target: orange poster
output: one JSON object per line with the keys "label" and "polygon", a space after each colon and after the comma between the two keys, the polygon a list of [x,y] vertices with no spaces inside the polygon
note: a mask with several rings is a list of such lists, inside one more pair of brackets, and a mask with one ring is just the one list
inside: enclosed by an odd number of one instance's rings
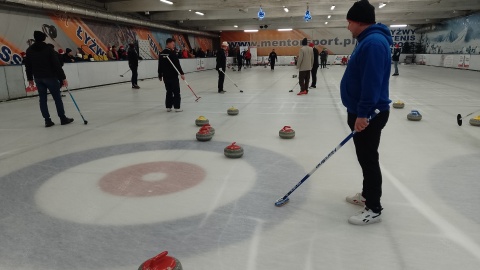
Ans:
{"label": "orange poster", "polygon": [[20,55],[21,50],[9,42],[1,36],[0,37],[0,65],[10,65],[21,64],[22,62],[22,58]]}

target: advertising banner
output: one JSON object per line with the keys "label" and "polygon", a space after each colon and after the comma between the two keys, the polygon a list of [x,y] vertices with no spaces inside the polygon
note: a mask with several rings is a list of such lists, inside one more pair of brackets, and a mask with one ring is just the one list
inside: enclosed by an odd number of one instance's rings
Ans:
{"label": "advertising banner", "polygon": [[[186,47],[189,51],[193,46],[200,47],[205,51],[213,49],[213,42],[211,38],[191,36],[185,34],[161,32],[145,28],[98,21],[72,16],[66,13],[41,11],[33,14],[28,11],[23,12],[0,9],[0,65],[17,65],[22,63],[21,53],[26,51],[29,46],[34,43],[33,36],[33,31],[43,31],[47,36],[46,43],[54,44],[55,50],[70,48],[75,55],[79,51],[86,55],[91,55],[96,61],[105,60],[108,51],[114,44],[118,50],[121,45],[126,51],[130,43],[137,42],[139,53],[144,59],[156,59],[164,47],[167,37],[176,39],[178,48]],[[195,41],[194,45],[190,44],[189,39]]]}

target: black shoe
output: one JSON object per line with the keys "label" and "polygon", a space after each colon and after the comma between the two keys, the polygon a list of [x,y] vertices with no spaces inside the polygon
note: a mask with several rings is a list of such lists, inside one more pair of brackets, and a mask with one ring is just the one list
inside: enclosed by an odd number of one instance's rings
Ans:
{"label": "black shoe", "polygon": [[395,73],[391,76],[398,76],[400,74],[397,73]]}
{"label": "black shoe", "polygon": [[61,125],[66,125],[71,123],[75,120],[73,118],[69,118],[65,117],[66,118],[61,119]]}
{"label": "black shoe", "polygon": [[47,127],[47,128],[52,126],[56,124],[52,121],[50,120],[52,119],[47,119],[49,120],[45,120],[45,127]]}
{"label": "black shoe", "polygon": [[289,92],[293,92],[293,90],[289,90]]}
{"label": "black shoe", "polygon": [[311,86],[308,88],[316,88],[316,86]]}
{"label": "black shoe", "polygon": [[137,85],[135,85],[131,87],[133,88],[131,89],[139,89],[141,88]]}
{"label": "black shoe", "polygon": [[223,91],[218,91],[218,93],[223,94],[227,91],[225,91],[221,90]]}

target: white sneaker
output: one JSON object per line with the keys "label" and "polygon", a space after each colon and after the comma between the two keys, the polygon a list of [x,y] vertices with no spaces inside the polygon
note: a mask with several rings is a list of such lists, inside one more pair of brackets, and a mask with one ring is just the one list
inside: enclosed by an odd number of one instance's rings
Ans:
{"label": "white sneaker", "polygon": [[348,196],[346,197],[346,201],[352,204],[361,206],[365,206],[365,202],[366,200],[362,195],[361,193],[358,193],[352,196]]}
{"label": "white sneaker", "polygon": [[381,213],[376,213],[371,210],[367,208],[366,208],[355,215],[350,217],[348,220],[349,223],[355,225],[366,225],[381,222]]}
{"label": "white sneaker", "polygon": [[167,108],[167,112],[171,112],[173,110],[171,108]]}
{"label": "white sneaker", "polygon": [[175,112],[183,112],[183,109],[175,109]]}

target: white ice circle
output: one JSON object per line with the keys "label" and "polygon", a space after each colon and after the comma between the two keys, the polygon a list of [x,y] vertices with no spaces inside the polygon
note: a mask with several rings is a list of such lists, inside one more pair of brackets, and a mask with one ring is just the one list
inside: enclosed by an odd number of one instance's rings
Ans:
{"label": "white ice circle", "polygon": [[[166,150],[146,151],[112,156],[84,163],[66,170],[56,175],[42,184],[35,194],[35,201],[41,211],[53,217],[78,223],[98,225],[131,225],[146,224],[169,221],[202,214],[208,216],[217,208],[237,200],[252,189],[256,180],[255,168],[241,159],[226,159],[222,153],[196,150],[182,150]],[[195,186],[173,193],[159,196],[135,197],[116,196],[102,191],[99,185],[99,180],[108,173],[126,167],[138,164],[161,161],[190,163],[200,167],[205,170],[206,176],[204,180]],[[143,176],[144,181],[161,181],[165,176],[161,173],[154,172]]]}

